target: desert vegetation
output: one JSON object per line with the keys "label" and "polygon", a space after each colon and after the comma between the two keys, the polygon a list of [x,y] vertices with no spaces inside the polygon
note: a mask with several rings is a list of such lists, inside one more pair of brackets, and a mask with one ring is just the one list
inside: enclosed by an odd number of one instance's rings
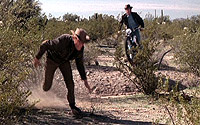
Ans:
{"label": "desert vegetation", "polygon": [[[90,65],[94,63],[99,65],[98,60],[102,55],[110,56],[114,58],[111,62],[111,67],[120,72],[115,75],[107,76],[109,85],[105,85],[102,78],[96,78],[100,76],[92,73],[96,70],[92,70],[86,74],[92,74],[91,80],[96,79],[98,82],[91,83],[96,87],[94,93],[98,95],[102,93],[109,95],[112,91],[115,95],[119,95],[125,92],[133,92],[142,93],[157,102],[166,109],[169,116],[168,124],[187,124],[198,125],[200,122],[200,90],[199,86],[200,68],[200,16],[198,15],[185,19],[177,19],[171,20],[169,16],[159,17],[155,18],[151,15],[147,14],[144,20],[145,24],[145,31],[141,32],[143,49],[137,48],[138,52],[134,59],[134,65],[130,65],[125,58],[123,41],[125,40],[125,33],[118,33],[120,15],[116,18],[111,15],[101,14],[95,13],[87,19],[74,14],[66,13],[63,17],[57,18],[41,13],[41,7],[38,1],[32,0],[1,0],[0,3],[0,124],[11,124],[22,121],[23,116],[31,113],[34,102],[30,103],[28,99],[32,92],[30,88],[30,84],[24,82],[30,81],[30,77],[34,75],[34,68],[32,65],[32,61],[39,46],[43,40],[52,39],[62,34],[66,33],[70,34],[70,30],[74,30],[78,27],[86,29],[92,40],[86,47],[85,58],[85,64]],[[186,73],[192,77],[187,83],[187,89],[184,90],[180,88],[181,81],[176,80],[172,86],[170,80],[172,76],[163,73],[166,69]],[[160,60],[163,54],[169,50],[173,57],[170,66],[163,61]],[[118,85],[112,89],[105,89],[112,83],[119,83],[120,85],[124,83],[131,85],[122,88]],[[108,69],[104,66],[102,70],[98,73],[102,75],[114,71]],[[114,82],[112,81],[113,77],[119,77],[119,73],[126,77],[121,82],[119,78]],[[112,48],[115,52],[110,52],[108,48]],[[120,89],[120,94],[116,89]],[[101,49],[104,47],[108,50]]]}

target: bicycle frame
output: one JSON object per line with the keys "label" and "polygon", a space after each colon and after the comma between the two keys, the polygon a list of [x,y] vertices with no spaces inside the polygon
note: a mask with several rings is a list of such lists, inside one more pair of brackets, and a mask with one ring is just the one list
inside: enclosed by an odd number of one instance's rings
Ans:
{"label": "bicycle frame", "polygon": [[137,37],[134,33],[135,31],[139,29],[140,28],[135,28],[134,30],[128,29],[126,31],[126,37],[125,46],[125,50],[128,61],[132,64],[133,64],[133,58],[136,54],[136,52],[137,51],[133,50],[133,46],[134,48],[137,47],[139,45],[137,41]]}

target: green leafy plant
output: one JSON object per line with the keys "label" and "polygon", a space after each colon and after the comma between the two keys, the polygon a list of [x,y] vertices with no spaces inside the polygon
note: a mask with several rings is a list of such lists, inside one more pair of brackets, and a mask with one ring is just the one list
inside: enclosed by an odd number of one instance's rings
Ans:
{"label": "green leafy plant", "polygon": [[[38,22],[40,19],[40,9],[37,2],[33,0],[31,1],[20,0],[14,1],[6,1],[2,0],[0,6],[0,19],[4,23],[0,27],[0,69],[0,124],[12,124],[18,120],[31,106],[28,102],[28,96],[32,93],[23,85],[23,81],[27,79],[28,75],[31,74],[32,62],[33,55],[35,50],[33,43],[36,43],[42,39],[42,32],[39,31],[40,26]],[[2,8],[6,8],[5,10]]]}
{"label": "green leafy plant", "polygon": [[155,74],[155,71],[157,71],[156,60],[155,61],[152,57],[156,49],[156,47],[158,43],[156,40],[157,40],[155,36],[155,31],[152,31],[147,29],[147,31],[150,36],[148,39],[142,41],[142,49],[138,48],[136,48],[137,53],[133,61],[133,65],[131,65],[123,61],[124,55],[123,53],[122,55],[123,47],[117,47],[115,54],[115,60],[119,63],[116,63],[118,67],[131,81],[135,83],[136,87],[145,94],[150,95],[154,95],[158,85],[158,78]]}
{"label": "green leafy plant", "polygon": [[180,63],[182,68],[192,72],[199,76],[200,76],[200,62],[199,64],[200,58],[200,28],[198,28],[196,32],[186,31],[185,34],[183,34],[179,36],[178,35],[172,43],[171,42],[173,49],[174,47],[175,52],[175,56],[177,60],[177,63]]}

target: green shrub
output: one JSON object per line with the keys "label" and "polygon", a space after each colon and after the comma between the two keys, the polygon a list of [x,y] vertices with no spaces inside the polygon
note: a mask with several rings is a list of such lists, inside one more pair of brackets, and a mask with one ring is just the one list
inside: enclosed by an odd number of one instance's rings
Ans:
{"label": "green shrub", "polygon": [[200,76],[200,42],[200,27],[199,27],[196,32],[186,31],[185,34],[181,35],[176,37],[172,43],[171,43],[175,53],[175,56],[177,63],[181,64],[181,67],[184,69],[192,72],[199,76]]}
{"label": "green shrub", "polygon": [[[164,93],[164,96],[160,96],[161,104],[167,110],[170,117],[170,118],[169,122],[179,125],[185,124],[190,125],[199,125],[200,123],[200,101],[199,97],[200,91],[200,87],[192,88],[194,89],[189,89],[186,91],[178,91],[178,85],[172,88],[174,90],[169,93]],[[163,89],[167,89],[167,86],[163,88]],[[167,84],[169,83],[164,83]]]}
{"label": "green shrub", "polygon": [[97,62],[97,58],[100,54],[100,50],[96,47],[96,44],[92,43],[88,43],[85,48],[84,53],[84,60],[85,64],[91,65],[90,64],[95,62],[96,60]]}
{"label": "green shrub", "polygon": [[10,122],[17,119],[20,111],[19,108],[22,107],[28,107],[27,98],[30,94],[30,90],[29,92],[28,90],[23,88],[22,84],[23,80],[25,80],[27,75],[29,74],[30,64],[31,62],[29,61],[31,57],[29,54],[31,54],[29,49],[31,48],[24,39],[25,40],[18,31],[13,31],[7,30],[3,29],[5,30],[0,30],[1,34],[0,39],[0,45],[1,47],[0,52],[3,56],[0,57],[1,62],[2,62],[0,66],[0,98],[0,118],[3,123]]}
{"label": "green shrub", "polygon": [[149,30],[147,29],[145,33],[145,34],[149,34],[149,38],[147,39],[142,41],[142,49],[138,48],[135,49],[138,51],[133,61],[133,65],[130,65],[129,63],[122,61],[125,59],[123,59],[125,54],[122,53],[124,53],[123,44],[118,46],[115,53],[115,59],[117,63],[115,63],[120,70],[133,82],[135,83],[136,87],[144,93],[144,94],[151,95],[155,94],[155,90],[157,89],[158,83],[158,79],[156,75],[155,76],[155,71],[157,71],[157,67],[156,65],[157,61],[153,59],[153,55],[156,49],[157,44],[158,44],[157,40],[156,35],[157,30]]}
{"label": "green shrub", "polygon": [[[35,48],[38,42],[42,40],[42,32],[39,30],[41,27],[38,22],[43,17],[39,15],[40,13],[40,9],[37,2],[33,0],[29,1],[23,0],[10,1],[2,0],[0,6],[0,18],[3,22],[3,24],[0,28],[0,87],[0,124],[12,124],[19,119],[21,115],[27,111],[22,111],[22,108],[26,109],[30,107],[27,99],[31,92],[25,87],[23,83],[27,78],[28,75],[31,74],[30,70],[32,67],[32,60],[35,53]],[[3,12],[3,8],[7,8]]]}

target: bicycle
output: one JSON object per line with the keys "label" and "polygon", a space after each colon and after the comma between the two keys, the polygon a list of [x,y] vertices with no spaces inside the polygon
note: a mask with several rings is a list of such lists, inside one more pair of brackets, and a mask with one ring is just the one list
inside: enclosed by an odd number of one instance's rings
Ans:
{"label": "bicycle", "polygon": [[139,45],[137,37],[135,33],[136,30],[140,30],[140,28],[138,27],[132,30],[130,28],[125,31],[126,33],[126,39],[124,44],[125,46],[125,51],[127,59],[129,62],[129,63],[133,65],[133,61],[134,57],[137,53],[136,47],[139,47]]}

